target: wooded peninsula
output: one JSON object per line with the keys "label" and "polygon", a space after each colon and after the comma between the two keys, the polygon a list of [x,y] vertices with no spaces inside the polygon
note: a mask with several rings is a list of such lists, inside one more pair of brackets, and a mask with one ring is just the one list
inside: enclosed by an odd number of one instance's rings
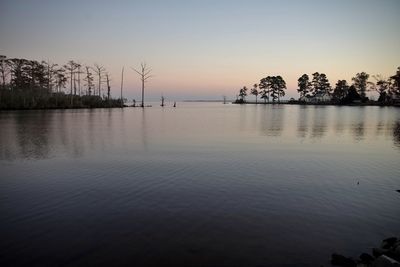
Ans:
{"label": "wooded peninsula", "polygon": [[[349,85],[346,80],[338,80],[334,88],[331,86],[326,74],[317,72],[312,74],[312,81],[307,74],[303,74],[298,80],[298,92],[300,96],[298,100],[292,98],[284,103],[301,104],[307,104],[354,105],[400,105],[400,67],[398,67],[396,73],[388,78],[384,78],[381,74],[372,76],[375,81],[369,81],[370,75],[364,72],[358,73],[352,78],[352,84]],[[286,84],[285,80],[280,76],[268,76],[261,79],[259,83],[254,84],[250,90],[245,86],[241,88],[236,96],[235,103],[241,104],[248,103],[258,103],[258,96],[264,100],[264,103],[282,103],[281,98],[285,96]],[[376,100],[369,99],[365,94],[371,91],[379,93],[379,98]],[[246,101],[246,97],[250,94],[255,96],[255,102]]]}
{"label": "wooded peninsula", "polygon": [[123,107],[122,94],[120,99],[113,99],[111,96],[110,76],[103,66],[96,64],[93,66],[84,66],[72,60],[61,66],[50,62],[31,60],[16,58],[8,58],[4,55],[0,55],[0,77],[1,81],[0,100],[0,109],[42,109],[65,108],[100,108]]}

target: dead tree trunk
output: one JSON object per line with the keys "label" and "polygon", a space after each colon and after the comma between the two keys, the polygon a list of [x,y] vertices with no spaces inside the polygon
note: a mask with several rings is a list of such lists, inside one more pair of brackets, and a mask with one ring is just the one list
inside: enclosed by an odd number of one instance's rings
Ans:
{"label": "dead tree trunk", "polygon": [[152,77],[150,74],[152,70],[146,66],[146,63],[141,63],[141,68],[139,71],[133,68],[132,68],[140,77],[142,84],[142,102],[141,107],[144,107],[144,97],[145,83],[148,79]]}

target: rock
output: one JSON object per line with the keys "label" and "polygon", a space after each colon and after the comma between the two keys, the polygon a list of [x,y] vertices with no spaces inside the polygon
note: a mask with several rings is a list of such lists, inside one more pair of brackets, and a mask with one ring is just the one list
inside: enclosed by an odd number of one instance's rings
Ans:
{"label": "rock", "polygon": [[396,192],[400,193],[400,190],[396,190]]}
{"label": "rock", "polygon": [[394,255],[395,254],[398,256],[400,256],[400,244],[399,244],[395,247],[394,251]]}
{"label": "rock", "polygon": [[372,263],[370,262],[374,261],[375,258],[369,254],[365,253],[362,253],[359,258],[360,258],[360,259],[362,263],[367,264]]}
{"label": "rock", "polygon": [[345,256],[338,254],[333,253],[331,257],[331,264],[336,266],[349,267],[356,267],[356,263],[353,259],[345,257]]}
{"label": "rock", "polygon": [[383,255],[381,256],[380,256],[372,263],[371,267],[400,267],[400,263],[393,259],[387,256]]}
{"label": "rock", "polygon": [[373,248],[372,251],[372,253],[374,257],[378,257],[388,252],[388,250],[386,249],[377,248]]}
{"label": "rock", "polygon": [[384,239],[382,242],[381,248],[382,247],[384,249],[389,249],[397,242],[397,238],[395,237],[389,237],[391,238]]}

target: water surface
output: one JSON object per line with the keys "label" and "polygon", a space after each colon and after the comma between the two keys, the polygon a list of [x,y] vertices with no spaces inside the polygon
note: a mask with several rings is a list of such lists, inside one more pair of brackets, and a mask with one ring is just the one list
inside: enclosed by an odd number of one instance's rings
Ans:
{"label": "water surface", "polygon": [[386,237],[400,234],[400,194],[395,191],[400,188],[400,113],[398,108],[271,105],[225,105],[217,103],[178,103],[178,108],[166,107],[111,109],[81,110],[22,111],[0,112],[0,266],[96,266],[101,265],[160,266],[315,266],[326,265],[333,251],[356,257]]}

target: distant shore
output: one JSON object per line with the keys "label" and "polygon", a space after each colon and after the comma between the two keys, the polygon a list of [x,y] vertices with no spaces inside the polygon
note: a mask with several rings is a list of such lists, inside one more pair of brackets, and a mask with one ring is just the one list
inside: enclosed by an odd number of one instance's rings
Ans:
{"label": "distant shore", "polygon": [[318,102],[310,103],[298,101],[288,100],[281,100],[283,101],[275,102],[264,102],[246,101],[242,102],[238,101],[234,101],[230,103],[235,104],[240,104],[238,105],[244,104],[265,105],[271,105],[269,104],[276,105],[283,104],[296,105],[300,105],[321,106],[389,106],[400,107],[400,103],[383,103],[372,101],[367,102],[363,103],[342,103],[322,102]]}

